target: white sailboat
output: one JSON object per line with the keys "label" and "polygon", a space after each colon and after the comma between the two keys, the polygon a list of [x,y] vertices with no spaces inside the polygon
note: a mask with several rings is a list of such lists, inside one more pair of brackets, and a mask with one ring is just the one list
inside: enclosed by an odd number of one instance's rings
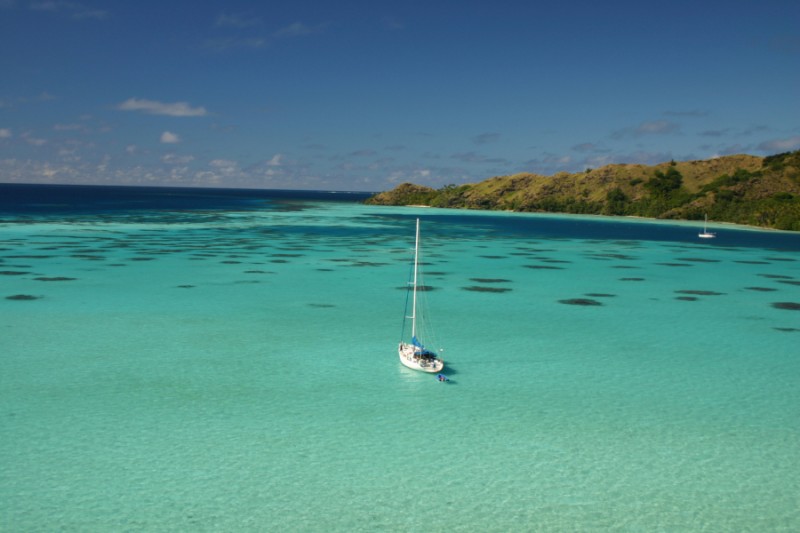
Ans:
{"label": "white sailboat", "polygon": [[[443,360],[434,352],[426,348],[418,338],[418,322],[421,318],[418,306],[418,283],[420,239],[420,222],[417,218],[413,271],[413,276],[408,286],[406,309],[404,315],[403,330],[398,349],[398,353],[401,363],[407,367],[412,369],[430,373],[440,372],[444,366]],[[410,340],[406,341],[406,325],[409,318],[411,322]],[[411,302],[410,308],[411,314],[408,314],[409,302],[409,295]]]}
{"label": "white sailboat", "polygon": [[714,238],[716,237],[716,233],[710,232],[707,231],[707,224],[708,218],[706,213],[705,217],[704,226],[703,232],[698,234],[698,237],[703,238]]}

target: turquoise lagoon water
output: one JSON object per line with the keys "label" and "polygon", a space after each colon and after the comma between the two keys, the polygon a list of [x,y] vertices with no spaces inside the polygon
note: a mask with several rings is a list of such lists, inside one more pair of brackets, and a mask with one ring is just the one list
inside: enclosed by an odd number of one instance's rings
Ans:
{"label": "turquoise lagoon water", "polygon": [[[345,202],[308,201],[265,209],[143,211],[136,213],[29,215],[0,224],[0,429],[0,531],[798,531],[800,525],[800,312],[772,304],[800,303],[800,237],[720,226],[714,242],[699,242],[697,225],[550,216],[374,207]],[[415,216],[422,217],[428,302],[448,367],[449,384],[400,366],[397,353]]]}

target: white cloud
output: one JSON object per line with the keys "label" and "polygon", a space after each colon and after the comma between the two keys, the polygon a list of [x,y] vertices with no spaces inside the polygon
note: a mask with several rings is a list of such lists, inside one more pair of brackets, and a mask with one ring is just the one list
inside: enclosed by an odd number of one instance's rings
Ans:
{"label": "white cloud", "polygon": [[165,155],[161,157],[161,161],[166,164],[175,165],[185,165],[189,163],[194,160],[194,157],[190,155],[180,155],[171,153]]}
{"label": "white cloud", "polygon": [[186,102],[165,103],[151,100],[144,99],[130,98],[117,106],[117,109],[127,111],[141,111],[149,114],[170,116],[177,117],[185,117],[204,116],[208,114],[204,107],[192,107]]}
{"label": "white cloud", "polygon": [[2,128],[1,130],[0,128],[0,139],[2,139],[11,138],[12,134],[10,129],[6,128]]}
{"label": "white cloud", "polygon": [[128,145],[125,149],[126,153],[132,155],[136,154],[138,150],[138,147],[135,145]]}
{"label": "white cloud", "polygon": [[160,140],[161,143],[170,144],[180,143],[180,138],[178,135],[168,131],[164,131],[161,135]]}
{"label": "white cloud", "polygon": [[225,177],[229,177],[233,176],[239,172],[238,163],[232,160],[216,159],[209,162],[209,165],[215,170],[209,174],[220,175]]}
{"label": "white cloud", "polygon": [[782,152],[794,150],[800,148],[800,135],[785,139],[776,139],[759,144],[758,148],[766,152]]}
{"label": "white cloud", "polygon": [[216,168],[228,168],[237,166],[237,162],[231,160],[219,159],[214,160],[210,161],[209,165]]}
{"label": "white cloud", "polygon": [[267,163],[268,166],[280,166],[282,163],[282,154],[278,153],[273,156]]}
{"label": "white cloud", "polygon": [[42,146],[46,144],[48,140],[33,137],[30,133],[24,133],[22,136],[29,145],[36,146]]}

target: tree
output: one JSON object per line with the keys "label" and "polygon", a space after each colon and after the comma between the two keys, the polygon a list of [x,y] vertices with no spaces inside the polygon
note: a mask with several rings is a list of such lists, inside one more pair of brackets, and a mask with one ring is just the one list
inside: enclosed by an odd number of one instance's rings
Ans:
{"label": "tree", "polygon": [[625,193],[618,187],[608,191],[606,198],[606,204],[603,210],[603,213],[609,215],[622,215],[626,214],[629,199]]}

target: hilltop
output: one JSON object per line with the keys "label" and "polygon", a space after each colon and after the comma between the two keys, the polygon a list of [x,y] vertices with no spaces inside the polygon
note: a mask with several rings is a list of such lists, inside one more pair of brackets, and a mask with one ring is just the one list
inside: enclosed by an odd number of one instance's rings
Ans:
{"label": "hilltop", "polygon": [[493,177],[476,184],[450,185],[437,189],[405,183],[390,191],[380,193],[368,199],[365,203],[377,205],[423,205],[441,207],[528,212],[551,212],[697,220],[707,214],[711,220],[786,230],[800,231],[800,150],[766,157],[735,155],[699,161],[667,162],[652,166],[633,164],[613,164],[579,173],[559,173],[549,176],[526,173]]}

